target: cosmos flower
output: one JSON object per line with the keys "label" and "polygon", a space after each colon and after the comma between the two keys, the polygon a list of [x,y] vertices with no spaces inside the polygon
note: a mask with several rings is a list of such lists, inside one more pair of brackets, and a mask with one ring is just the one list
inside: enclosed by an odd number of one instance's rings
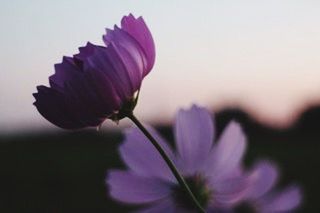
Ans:
{"label": "cosmos flower", "polygon": [[103,40],[106,46],[99,46],[89,43],[84,47],[79,47],[79,53],[71,57],[63,57],[62,63],[55,65],[55,73],[49,77],[50,88],[42,85],[37,87],[38,92],[33,94],[36,100],[34,104],[37,108],[41,115],[54,124],[62,128],[69,129],[77,129],[92,126],[99,126],[107,117],[116,120],[123,118],[126,110],[132,111],[135,106],[137,98],[137,94],[140,89],[143,78],[150,72],[154,64],[155,58],[155,48],[152,36],[142,17],[136,18],[131,14],[122,18],[120,28],[115,25],[113,30],[107,29],[107,33],[103,36]]}
{"label": "cosmos flower", "polygon": [[292,185],[281,191],[274,189],[274,187],[278,179],[278,171],[275,165],[268,161],[259,161],[254,167],[252,171],[250,176],[251,182],[250,186],[248,190],[248,195],[249,203],[251,207],[255,212],[268,213],[287,212],[291,212],[299,206],[301,202],[302,197],[300,188],[296,185]]}
{"label": "cosmos flower", "polygon": [[[243,199],[247,192],[248,186],[248,177],[241,174],[240,169],[242,158],[246,148],[246,140],[241,128],[238,123],[232,122],[228,125],[217,142],[214,142],[215,134],[215,129],[209,113],[204,109],[194,105],[190,110],[180,110],[176,118],[175,129],[176,153],[166,141],[151,128],[148,128],[152,134],[174,162],[202,207],[208,212],[212,212],[218,209],[218,212],[227,211],[234,207],[237,203]],[[188,199],[160,155],[137,128],[132,128],[126,134],[125,141],[119,148],[122,159],[126,164],[129,170],[112,170],[108,172],[106,182],[109,188],[111,197],[118,201],[129,204],[141,204],[146,206],[139,212],[164,212],[168,213],[175,212],[192,212],[194,207]]]}

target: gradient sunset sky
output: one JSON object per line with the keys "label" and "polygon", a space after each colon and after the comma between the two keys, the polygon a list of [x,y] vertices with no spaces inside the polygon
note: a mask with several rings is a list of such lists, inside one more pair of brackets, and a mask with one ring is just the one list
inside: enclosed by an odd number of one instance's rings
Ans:
{"label": "gradient sunset sky", "polygon": [[43,128],[56,128],[39,114],[33,105],[34,99],[32,95],[36,90],[36,86],[40,84],[48,85],[48,76],[54,73],[53,64],[60,62],[63,55],[70,56],[78,52],[77,48],[89,41],[96,44],[102,44],[102,36],[106,27],[110,28],[119,23],[122,16],[131,13],[137,16],[143,16],[154,37],[157,55],[154,69],[144,81],[138,106],[135,112],[145,121],[170,121],[179,107],[187,107],[194,103],[218,110],[226,106],[238,106],[250,112],[264,122],[271,124],[284,125],[294,118],[296,112],[309,102],[320,102],[320,1],[312,0],[284,0],[280,1],[232,0],[228,1],[212,0],[203,1],[169,0],[154,1],[114,0],[93,1],[75,0],[8,0],[1,3],[0,12],[1,35],[0,68],[0,128],[2,132],[13,132],[19,129],[37,130]]}

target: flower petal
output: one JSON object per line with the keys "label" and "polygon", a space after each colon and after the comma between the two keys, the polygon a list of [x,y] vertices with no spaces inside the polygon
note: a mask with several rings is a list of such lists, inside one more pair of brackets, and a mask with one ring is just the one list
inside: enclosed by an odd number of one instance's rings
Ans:
{"label": "flower petal", "polygon": [[112,44],[114,44],[120,52],[121,52],[123,56],[125,51],[126,55],[126,58],[131,60],[134,61],[135,67],[138,69],[132,70],[131,69],[129,73],[133,76],[131,77],[138,76],[142,79],[145,75],[144,76],[145,71],[147,68],[147,59],[145,53],[144,53],[142,48],[136,40],[125,31],[119,28],[115,25],[115,26],[113,30],[107,29],[107,34],[103,35],[103,40],[107,47]]}
{"label": "flower petal", "polygon": [[[71,110],[75,115],[80,120],[87,126],[96,126],[100,124],[108,116],[113,113],[113,110],[118,109],[120,105],[119,101],[119,97],[115,94],[114,90],[108,79],[102,77],[99,71],[90,70],[82,73],[83,74],[79,75],[71,81],[65,83],[64,93],[67,98],[66,101]],[[100,97],[106,97],[103,99]]]}
{"label": "flower petal", "polygon": [[[49,78],[50,84],[52,81],[53,85],[50,86],[55,89],[59,89],[64,88],[64,84],[66,81],[70,81],[78,75],[81,71],[74,61],[73,58],[64,56],[66,57],[63,57],[62,63],[55,64],[55,74],[51,75]],[[59,87],[55,87],[55,85],[57,86]]]}
{"label": "flower petal", "polygon": [[263,161],[259,162],[255,165],[253,170],[250,175],[251,182],[250,187],[249,193],[248,195],[249,199],[257,199],[262,196],[269,191],[270,191],[276,182],[278,178],[278,172],[275,166],[270,162],[266,161]]}
{"label": "flower petal", "polygon": [[102,72],[104,74],[105,74],[112,84],[115,89],[122,100],[126,100],[133,96],[134,92],[132,83],[127,70],[122,61],[115,48],[113,44],[110,44],[107,48],[103,47],[96,47],[94,53],[84,61],[85,65],[87,69],[91,69]]}
{"label": "flower petal", "polygon": [[64,95],[60,92],[51,88],[43,86],[37,86],[38,93],[33,94],[36,100],[34,104],[42,116],[52,123],[61,128],[70,129],[75,129],[80,128],[85,125],[79,121],[74,115],[73,113],[69,111]]}
{"label": "flower petal", "polygon": [[124,66],[125,66],[129,76],[133,89],[133,91],[136,91],[140,89],[143,77],[142,75],[143,69],[139,66],[142,66],[140,64],[142,60],[131,54],[130,53],[127,49],[122,46],[117,45],[119,46],[114,45],[114,47],[122,61],[123,61]]}
{"label": "flower petal", "polygon": [[169,213],[175,213],[180,212],[182,211],[177,211],[175,204],[172,198],[171,197],[167,197],[169,198],[166,198],[150,205],[150,207],[147,207],[140,210],[136,211],[136,213],[164,213],[162,212]]}
{"label": "flower petal", "polygon": [[95,49],[99,46],[93,44],[89,42],[87,42],[86,46],[82,47],[79,48],[79,53],[74,55],[74,58],[79,60],[84,61],[90,56],[94,53]]}
{"label": "flower petal", "polygon": [[144,73],[144,76],[148,74],[152,68],[154,64],[155,60],[155,45],[151,34],[149,30],[142,17],[135,18],[132,14],[129,15],[124,17],[121,21],[121,25],[122,29],[136,39],[141,46],[143,50],[145,53],[147,60],[147,68]]}
{"label": "flower petal", "polygon": [[244,134],[239,124],[233,121],[229,123],[229,124],[224,131],[221,137],[218,142],[213,148],[211,152],[207,161],[204,172],[209,176],[213,177],[216,179],[224,178],[235,172],[238,168],[240,166],[241,160],[245,151],[246,145],[246,139]]}
{"label": "flower petal", "polygon": [[247,193],[249,183],[249,179],[248,176],[241,175],[243,176],[228,178],[221,180],[217,181],[217,180],[213,178],[209,179],[209,184],[213,191],[212,201],[211,202],[214,207],[230,207],[234,205],[240,201],[244,199]]}
{"label": "flower petal", "polygon": [[[120,109],[120,98],[116,93],[110,81],[102,72],[93,70],[81,70],[79,66],[72,58],[64,57],[63,62],[55,66],[57,72],[49,78],[51,88],[43,87],[38,87],[39,93],[41,94],[35,94],[36,101],[35,104],[42,115],[48,120],[61,128],[70,129],[77,129],[89,126],[97,126],[116,109]],[[84,50],[82,48],[82,55]]]}
{"label": "flower petal", "polygon": [[[120,146],[120,150],[121,156],[123,160],[131,170],[138,174],[142,176],[149,177],[156,177],[166,181],[175,182],[175,179],[167,164],[152,144],[140,130],[136,128],[133,128],[126,132],[126,137],[124,143]],[[156,131],[149,127],[148,129],[165,151],[172,160],[174,160],[174,155],[171,149],[162,137],[157,134]]]}
{"label": "flower petal", "polygon": [[277,193],[267,197],[259,201],[263,203],[262,204],[259,209],[260,211],[264,213],[277,212],[289,212],[296,208],[301,204],[302,196],[299,187],[295,186],[291,186],[279,193]]}
{"label": "flower petal", "polygon": [[119,201],[134,204],[140,204],[147,203],[159,200],[165,198],[170,195],[171,192],[170,185],[165,183],[158,179],[138,176],[131,172],[117,170],[113,170],[108,173],[107,177],[106,182],[109,187],[111,197]]}
{"label": "flower petal", "polygon": [[207,110],[203,108],[193,105],[190,110],[180,110],[176,118],[175,128],[175,132],[177,147],[178,154],[181,161],[179,166],[183,171],[187,175],[191,175],[197,171],[202,167],[204,161],[207,157],[210,151],[213,141],[214,133],[214,129],[211,117]]}

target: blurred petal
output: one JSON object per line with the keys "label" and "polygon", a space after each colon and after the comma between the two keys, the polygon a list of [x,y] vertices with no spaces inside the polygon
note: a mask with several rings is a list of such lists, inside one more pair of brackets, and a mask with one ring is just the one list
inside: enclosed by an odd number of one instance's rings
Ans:
{"label": "blurred petal", "polygon": [[148,73],[152,68],[154,64],[155,60],[155,47],[153,39],[151,34],[149,30],[142,17],[138,17],[137,19],[131,14],[129,15],[124,17],[121,21],[121,25],[122,29],[136,39],[141,46],[147,58],[147,67],[144,73],[144,76],[148,74]]}
{"label": "blurred petal", "polygon": [[245,151],[246,145],[246,139],[244,134],[239,124],[233,121],[229,123],[229,124],[224,131],[221,137],[218,142],[213,148],[210,155],[208,160],[204,171],[207,175],[212,177],[217,180],[224,177],[229,175],[235,171],[240,166],[243,155]]}
{"label": "blurred petal", "polygon": [[212,206],[221,207],[230,207],[237,203],[238,202],[244,199],[248,189],[249,179],[247,176],[241,176],[237,177],[228,178],[221,180],[217,181],[215,178],[209,179],[210,188],[212,188],[213,192],[212,201],[210,202],[214,205]]}
{"label": "blurred petal", "polygon": [[147,207],[140,210],[135,213],[138,213],[172,213],[176,213],[178,212],[175,206],[175,204],[172,198],[171,197],[167,197],[169,198],[166,198],[150,205],[150,207]]}
{"label": "blurred petal", "polygon": [[214,129],[212,121],[211,116],[208,111],[203,108],[193,105],[190,110],[180,110],[176,118],[175,128],[175,132],[177,147],[178,154],[180,158],[179,166],[183,170],[182,172],[186,174],[191,175],[200,169],[203,165],[203,163],[207,157],[210,151],[213,141],[214,133]]}
{"label": "blurred petal", "polygon": [[262,200],[258,201],[261,203],[259,210],[264,213],[283,212],[289,212],[296,208],[300,205],[302,198],[301,192],[298,186],[291,186],[279,193],[276,193],[267,197]]}
{"label": "blurred petal", "polygon": [[[161,179],[166,181],[175,182],[175,179],[171,171],[167,165],[164,160],[155,148],[142,132],[138,128],[133,128],[128,131],[127,130],[126,135],[125,142],[121,145],[120,150],[121,156],[124,161],[131,170],[138,174],[142,176],[149,177],[157,177]],[[174,160],[174,156],[171,149],[165,141],[152,128],[147,128],[153,136],[158,142],[169,156],[171,160]]]}
{"label": "blurred petal", "polygon": [[255,165],[251,174],[250,175],[250,183],[251,181],[248,197],[252,199],[256,199],[260,197],[269,191],[270,191],[276,182],[278,177],[278,172],[275,166],[271,162],[265,161],[261,161]]}
{"label": "blurred petal", "polygon": [[117,170],[109,171],[106,181],[109,187],[111,197],[119,201],[135,204],[141,204],[156,201],[164,198],[170,195],[171,192],[170,185],[165,183],[158,179],[138,176],[131,172]]}

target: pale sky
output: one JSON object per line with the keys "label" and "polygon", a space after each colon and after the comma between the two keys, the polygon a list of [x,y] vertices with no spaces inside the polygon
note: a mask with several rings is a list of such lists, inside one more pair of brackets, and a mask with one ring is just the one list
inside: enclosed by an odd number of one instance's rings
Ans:
{"label": "pale sky", "polygon": [[60,62],[63,55],[70,56],[78,52],[77,48],[88,41],[98,44],[102,44],[101,38],[105,28],[119,23],[122,16],[132,12],[135,16],[143,16],[155,38],[157,56],[154,69],[144,81],[136,114],[145,121],[153,121],[160,118],[170,122],[177,109],[195,103],[218,110],[225,106],[235,105],[251,111],[262,121],[271,124],[283,125],[292,119],[294,114],[309,102],[320,102],[320,0],[271,0],[267,1],[251,0],[223,0],[191,1],[181,0],[141,1],[127,0],[115,1],[105,0],[101,1],[67,0],[7,0],[1,2],[0,13],[0,45],[2,49],[0,53],[0,128],[2,132],[13,132],[23,129],[37,130],[41,128],[56,128],[42,117],[33,105],[32,93],[36,91],[36,86],[40,84],[48,85],[48,77],[54,73],[53,64]]}

